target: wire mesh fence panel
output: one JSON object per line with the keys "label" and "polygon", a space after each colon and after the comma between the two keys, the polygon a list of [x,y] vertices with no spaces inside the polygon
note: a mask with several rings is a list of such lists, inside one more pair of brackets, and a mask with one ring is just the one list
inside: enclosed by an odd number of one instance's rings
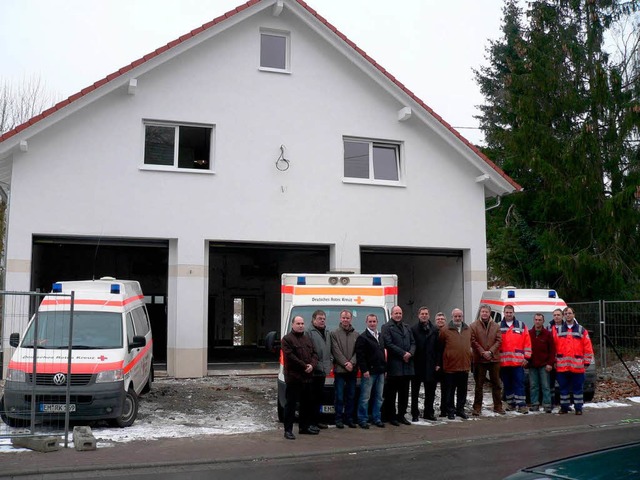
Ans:
{"label": "wire mesh fence panel", "polygon": [[601,330],[602,311],[600,300],[593,302],[586,302],[570,303],[569,306],[574,309],[575,317],[579,324],[586,328],[590,336],[594,351],[594,357],[596,361],[596,366],[598,370],[606,368],[607,360],[606,350]]}
{"label": "wire mesh fence panel", "polygon": [[604,331],[610,341],[607,345],[608,358],[610,362],[616,362],[619,360],[617,355],[621,355],[623,361],[632,360],[640,354],[640,301],[603,301],[604,309],[603,319]]}
{"label": "wire mesh fence panel", "polygon": [[0,414],[3,421],[0,427],[0,437],[51,435],[52,430],[63,430],[66,438],[68,434],[67,408],[72,412],[75,405],[69,401],[69,388],[76,380],[69,373],[71,369],[69,350],[72,335],[71,328],[72,320],[69,306],[73,295],[57,294],[48,298],[47,312],[37,311],[46,294],[34,292],[0,292],[2,304],[2,369],[3,375]]}

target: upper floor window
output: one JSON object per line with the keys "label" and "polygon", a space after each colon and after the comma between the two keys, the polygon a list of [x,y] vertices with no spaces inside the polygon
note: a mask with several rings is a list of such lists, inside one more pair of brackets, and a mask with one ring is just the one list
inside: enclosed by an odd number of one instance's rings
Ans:
{"label": "upper floor window", "polygon": [[345,179],[354,180],[361,180],[372,183],[393,184],[397,184],[400,180],[400,145],[395,143],[383,142],[367,140],[351,139],[344,138],[344,175]]}
{"label": "upper floor window", "polygon": [[290,37],[288,33],[268,30],[262,30],[260,36],[260,67],[262,70],[286,72],[290,71],[290,57],[289,53],[290,47]]}
{"label": "upper floor window", "polygon": [[179,169],[186,169],[209,170],[211,166],[211,147],[213,130],[213,126],[175,125],[156,123],[145,123],[145,140],[144,165],[172,167]]}

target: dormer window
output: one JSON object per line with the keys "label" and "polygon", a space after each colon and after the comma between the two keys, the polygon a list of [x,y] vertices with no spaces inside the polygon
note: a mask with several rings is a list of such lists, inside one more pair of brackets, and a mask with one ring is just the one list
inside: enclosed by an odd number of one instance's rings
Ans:
{"label": "dormer window", "polygon": [[271,30],[261,30],[260,37],[260,70],[280,72],[290,72],[290,38],[289,33]]}

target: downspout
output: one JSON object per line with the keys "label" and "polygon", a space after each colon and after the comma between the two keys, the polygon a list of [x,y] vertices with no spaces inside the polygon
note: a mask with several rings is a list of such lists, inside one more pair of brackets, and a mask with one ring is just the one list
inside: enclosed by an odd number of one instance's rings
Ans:
{"label": "downspout", "polygon": [[485,210],[486,212],[496,208],[500,206],[501,204],[501,197],[502,196],[498,195],[496,204],[486,208]]}

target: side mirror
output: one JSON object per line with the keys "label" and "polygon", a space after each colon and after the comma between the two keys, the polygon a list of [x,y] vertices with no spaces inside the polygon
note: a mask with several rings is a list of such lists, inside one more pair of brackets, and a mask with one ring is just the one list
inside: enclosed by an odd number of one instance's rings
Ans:
{"label": "side mirror", "polygon": [[9,343],[11,347],[18,347],[20,338],[20,334],[18,333],[11,333],[10,336]]}
{"label": "side mirror", "polygon": [[266,350],[271,352],[275,354],[279,354],[280,344],[280,340],[277,333],[275,331],[271,331],[266,335],[265,340],[265,346]]}
{"label": "side mirror", "polygon": [[141,348],[146,346],[146,338],[143,336],[134,336],[131,343],[129,345],[129,351],[136,348]]}

